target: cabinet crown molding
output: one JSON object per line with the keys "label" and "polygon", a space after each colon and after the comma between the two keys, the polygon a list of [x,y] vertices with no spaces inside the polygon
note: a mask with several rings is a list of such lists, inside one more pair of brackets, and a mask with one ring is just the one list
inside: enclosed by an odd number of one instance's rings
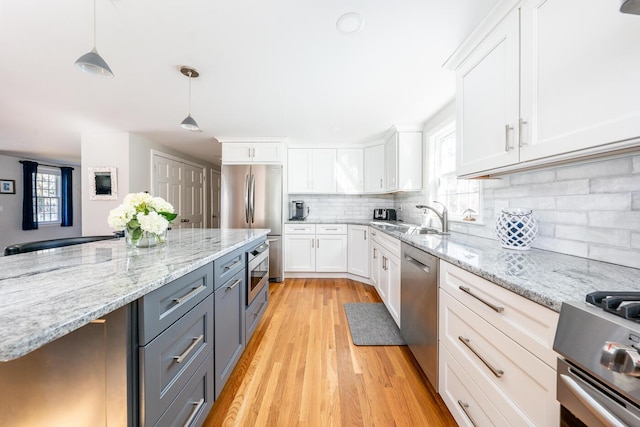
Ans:
{"label": "cabinet crown molding", "polygon": [[219,143],[282,143],[287,145],[288,141],[288,137],[220,137],[216,138]]}
{"label": "cabinet crown molding", "polygon": [[512,10],[521,4],[524,0],[503,0],[498,2],[485,16],[470,34],[454,52],[450,56],[443,65],[444,68],[454,71],[462,64],[469,55],[496,27]]}

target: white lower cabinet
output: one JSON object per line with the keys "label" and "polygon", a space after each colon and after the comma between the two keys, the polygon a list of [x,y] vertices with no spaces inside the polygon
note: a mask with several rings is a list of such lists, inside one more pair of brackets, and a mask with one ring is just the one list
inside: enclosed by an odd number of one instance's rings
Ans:
{"label": "white lower cabinet", "polygon": [[369,227],[360,225],[348,225],[348,240],[347,244],[348,252],[348,271],[349,273],[364,277],[369,277]]}
{"label": "white lower cabinet", "polygon": [[379,295],[398,326],[400,326],[400,249],[401,245],[399,240],[379,231],[372,229],[371,234],[372,243],[371,244],[371,279]]}
{"label": "white lower cabinet", "polygon": [[[555,364],[548,363],[553,353],[547,334],[554,333],[557,320],[556,313],[494,284],[441,260],[440,266],[439,315],[439,392],[460,425],[505,424],[509,425],[550,426],[559,426],[559,405],[556,399],[556,377]],[[487,399],[497,411],[485,404]],[[536,318],[539,322],[527,322],[531,318]]]}
{"label": "white lower cabinet", "polygon": [[347,226],[343,224],[285,224],[285,271],[290,272],[347,272]]}

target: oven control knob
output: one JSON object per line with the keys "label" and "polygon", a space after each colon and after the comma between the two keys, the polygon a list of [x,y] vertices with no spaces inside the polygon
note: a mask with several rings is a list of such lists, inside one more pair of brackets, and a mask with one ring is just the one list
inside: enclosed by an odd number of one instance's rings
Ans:
{"label": "oven control knob", "polygon": [[621,343],[611,342],[606,342],[602,352],[600,363],[606,368],[612,371],[622,373],[631,376],[640,377],[640,353],[633,347]]}

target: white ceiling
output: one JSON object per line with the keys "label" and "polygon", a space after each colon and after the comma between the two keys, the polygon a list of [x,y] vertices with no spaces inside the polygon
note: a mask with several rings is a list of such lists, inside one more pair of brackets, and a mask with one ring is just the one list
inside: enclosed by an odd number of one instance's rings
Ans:
{"label": "white ceiling", "polygon": [[[208,162],[219,163],[220,148],[214,138],[237,137],[287,137],[291,144],[348,144],[378,140],[392,124],[422,123],[453,98],[455,87],[453,74],[440,67],[497,0],[97,0],[97,49],[115,73],[114,79],[103,79],[77,71],[73,62],[93,46],[92,0],[0,0],[0,153],[75,162],[80,160],[80,132],[111,130],[132,132]],[[178,72],[182,64],[196,68],[202,75],[192,81],[192,114],[204,132],[198,134],[180,129],[179,124],[188,113],[188,79]],[[346,12],[360,12],[366,20],[363,31],[346,36],[335,30],[336,19]]]}

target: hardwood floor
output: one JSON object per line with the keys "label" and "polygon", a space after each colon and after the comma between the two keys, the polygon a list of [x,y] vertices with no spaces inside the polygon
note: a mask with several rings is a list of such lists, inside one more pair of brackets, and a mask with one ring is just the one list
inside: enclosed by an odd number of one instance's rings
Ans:
{"label": "hardwood floor", "polygon": [[205,427],[224,426],[456,426],[455,422],[441,399],[423,376],[406,346],[356,346],[352,344],[343,304],[347,302],[380,302],[374,287],[346,279],[288,279],[283,284],[270,283],[270,303],[265,315],[233,373],[204,423]]}

